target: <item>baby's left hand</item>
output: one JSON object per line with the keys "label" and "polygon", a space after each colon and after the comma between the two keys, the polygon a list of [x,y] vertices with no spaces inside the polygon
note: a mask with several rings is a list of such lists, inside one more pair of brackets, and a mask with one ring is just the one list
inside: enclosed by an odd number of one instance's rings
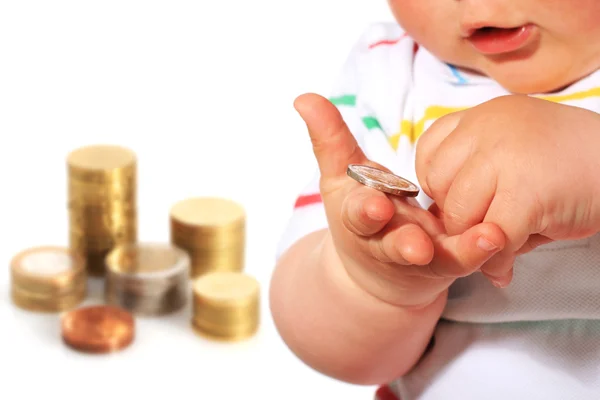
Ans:
{"label": "baby's left hand", "polygon": [[507,236],[506,252],[517,254],[527,252],[542,244],[555,240],[575,239],[589,236],[600,230],[600,115],[587,110],[520,95],[514,95],[495,99],[468,110],[452,114],[437,120],[419,140],[417,148],[417,177],[422,188],[436,203],[449,235],[456,235],[483,221],[497,224]]}

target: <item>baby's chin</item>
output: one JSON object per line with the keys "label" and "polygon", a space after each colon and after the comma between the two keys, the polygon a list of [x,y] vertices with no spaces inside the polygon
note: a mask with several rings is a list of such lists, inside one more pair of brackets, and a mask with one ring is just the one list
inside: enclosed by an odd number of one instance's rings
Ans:
{"label": "baby's chin", "polygon": [[518,94],[534,95],[539,94],[549,94],[559,92],[589,74],[592,71],[582,71],[576,74],[570,71],[550,66],[546,67],[528,69],[504,68],[493,68],[483,73],[498,82],[498,84],[511,93]]}
{"label": "baby's chin", "polygon": [[515,53],[503,55],[485,55],[475,52],[469,47],[463,48],[455,54],[455,65],[461,65],[465,68],[489,77],[497,82],[509,92],[517,94],[548,94],[557,92],[567,87],[597,70],[600,66],[600,51],[586,56],[576,52],[571,48],[547,42],[537,42]]}
{"label": "baby's chin", "polygon": [[[470,68],[463,65],[463,68],[472,73],[488,77],[494,80],[506,90],[511,93],[529,95],[554,93],[564,89],[585,75],[570,78],[565,74],[558,71],[539,69],[532,70],[527,68],[523,70],[515,68],[499,67],[495,67],[484,69]],[[535,71],[538,73],[531,73]]]}
{"label": "baby's chin", "polygon": [[493,79],[508,91],[517,94],[548,94],[560,91],[597,70],[599,66],[600,59],[589,58],[585,59],[567,51],[550,51],[542,48],[527,54],[523,54],[519,57],[494,58],[477,56],[474,61],[477,66],[475,70]]}
{"label": "baby's chin", "polygon": [[568,81],[564,79],[564,76],[554,78],[551,76],[541,76],[541,74],[534,76],[524,73],[524,74],[517,76],[512,75],[506,76],[502,74],[495,74],[490,76],[494,79],[505,89],[510,92],[516,94],[534,95],[539,94],[549,94],[561,91],[578,79],[574,78]]}

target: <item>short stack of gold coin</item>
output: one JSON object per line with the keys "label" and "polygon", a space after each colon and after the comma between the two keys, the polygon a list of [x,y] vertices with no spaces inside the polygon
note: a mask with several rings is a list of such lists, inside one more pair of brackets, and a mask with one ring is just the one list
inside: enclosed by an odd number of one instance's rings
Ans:
{"label": "short stack of gold coin", "polygon": [[212,197],[197,197],[180,201],[173,206],[170,213],[170,232],[172,244],[187,251],[191,260],[191,277],[195,278],[209,272],[222,271],[242,272],[244,268],[245,254],[246,215],[242,206],[231,200]]}
{"label": "short stack of gold coin", "polygon": [[137,315],[158,316],[173,313],[186,305],[189,292],[189,272],[190,262],[188,254],[184,251],[168,244],[150,243],[140,243],[135,245],[118,246],[109,253],[106,259],[106,265],[107,269],[105,285],[105,297],[107,304],[121,307]]}
{"label": "short stack of gold coin", "polygon": [[234,341],[246,339],[254,335],[258,330],[260,319],[260,288],[258,282],[252,277],[243,273],[223,271],[208,273],[194,280],[193,287],[193,314],[191,323],[194,330],[203,336],[226,341]]}
{"label": "short stack of gold coin", "polygon": [[89,276],[105,276],[105,257],[116,245],[135,243],[137,239],[137,162],[135,154],[129,149],[117,146],[105,145],[98,145],[79,148],[70,153],[67,160],[68,170],[68,200],[70,231],[70,249],[85,257]]}
{"label": "short stack of gold coin", "polygon": [[11,264],[11,294],[14,304],[23,309],[38,312],[60,312],[71,309],[84,301],[87,291],[85,260],[78,255],[72,253],[69,249],[55,246],[43,246],[24,250],[13,257]]}

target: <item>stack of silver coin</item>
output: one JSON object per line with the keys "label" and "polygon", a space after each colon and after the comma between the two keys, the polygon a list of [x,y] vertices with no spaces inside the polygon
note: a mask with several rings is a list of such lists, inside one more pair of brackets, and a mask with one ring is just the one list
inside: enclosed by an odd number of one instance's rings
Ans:
{"label": "stack of silver coin", "polygon": [[116,247],[106,258],[105,300],[108,304],[122,307],[138,315],[154,316],[172,313],[186,306],[189,290],[190,259],[188,254],[180,248],[167,244],[135,244]]}

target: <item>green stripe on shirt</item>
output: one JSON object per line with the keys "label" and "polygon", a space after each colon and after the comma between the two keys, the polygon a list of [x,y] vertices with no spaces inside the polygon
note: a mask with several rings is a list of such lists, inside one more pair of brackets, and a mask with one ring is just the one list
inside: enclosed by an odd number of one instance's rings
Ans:
{"label": "green stripe on shirt", "polygon": [[343,96],[333,97],[329,99],[331,103],[337,106],[343,105],[348,106],[356,106],[356,96],[354,95],[341,95]]}
{"label": "green stripe on shirt", "polygon": [[378,129],[382,129],[382,128],[379,122],[376,118],[371,116],[367,116],[362,118],[362,121],[366,128],[370,130],[373,129],[377,128]]}
{"label": "green stripe on shirt", "polygon": [[[336,106],[356,106],[356,95],[347,94],[347,95],[338,96],[329,98],[329,101]],[[381,125],[378,120],[374,117],[370,116],[362,117],[362,121],[368,130],[374,129],[382,129]]]}

